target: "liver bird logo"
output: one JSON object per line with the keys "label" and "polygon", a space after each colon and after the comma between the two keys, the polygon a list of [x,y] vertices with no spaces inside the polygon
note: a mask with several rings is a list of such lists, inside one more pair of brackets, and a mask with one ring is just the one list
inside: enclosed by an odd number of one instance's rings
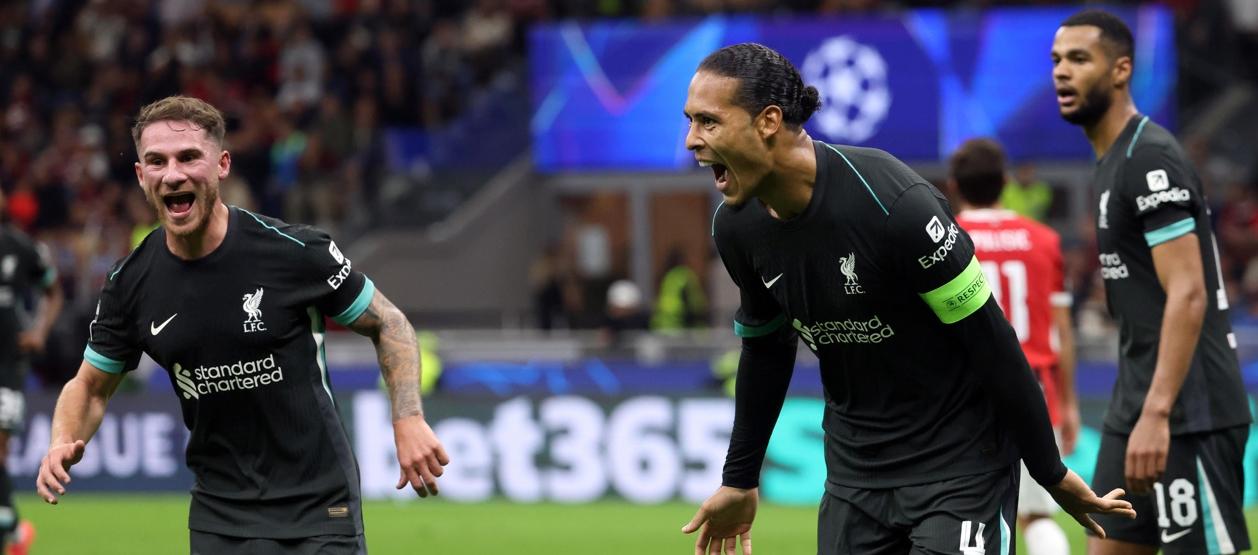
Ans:
{"label": "liver bird logo", "polygon": [[845,286],[854,286],[859,285],[857,282],[857,275],[855,271],[855,258],[854,253],[849,253],[849,255],[845,257],[840,257],[841,264],[840,269],[841,273],[847,278]]}
{"label": "liver bird logo", "polygon": [[260,286],[254,293],[247,293],[242,297],[243,303],[242,308],[248,315],[244,323],[260,322],[261,314],[260,306],[263,296],[263,290]]}

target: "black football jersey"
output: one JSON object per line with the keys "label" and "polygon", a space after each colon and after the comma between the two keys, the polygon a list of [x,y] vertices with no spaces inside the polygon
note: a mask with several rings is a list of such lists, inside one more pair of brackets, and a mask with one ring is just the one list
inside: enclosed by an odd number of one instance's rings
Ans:
{"label": "black football jersey", "polygon": [[230,206],[228,230],[222,245],[202,259],[180,260],[167,249],[164,229],[155,230],[108,274],[91,327],[84,359],[102,371],[117,373],[134,369],[143,351],[169,372],[190,437],[185,456],[195,477],[189,516],[190,529],[240,537],[290,538],[329,534],[352,535],[363,533],[358,468],[332,396],[324,350],[324,315],[348,325],[366,309],[375,291],[372,282],[356,270],[327,234],[309,226],[293,225]]}

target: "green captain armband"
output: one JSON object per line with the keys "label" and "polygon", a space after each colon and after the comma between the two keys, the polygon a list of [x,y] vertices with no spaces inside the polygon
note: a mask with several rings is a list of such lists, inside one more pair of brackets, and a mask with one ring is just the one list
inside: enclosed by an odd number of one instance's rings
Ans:
{"label": "green captain armband", "polygon": [[951,324],[958,322],[981,308],[991,295],[991,289],[976,257],[972,257],[971,261],[963,271],[947,283],[933,290],[919,295],[936,314],[944,324]]}

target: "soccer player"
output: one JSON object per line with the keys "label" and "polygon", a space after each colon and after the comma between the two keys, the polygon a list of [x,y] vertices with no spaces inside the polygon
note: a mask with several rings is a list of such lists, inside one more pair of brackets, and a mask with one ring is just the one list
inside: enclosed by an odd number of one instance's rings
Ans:
{"label": "soccer player", "polygon": [[[1007,180],[1004,151],[994,140],[974,139],[962,144],[950,158],[949,184],[961,201],[956,221],[973,241],[975,253],[996,299],[1011,323],[1025,356],[1043,391],[1051,420],[1060,437],[1061,452],[1072,453],[1080,422],[1074,387],[1074,346],[1069,307],[1071,298],[1064,288],[1063,262],[1059,236],[1051,228],[1002,207],[1000,201]],[[1069,553],[1068,541],[1062,529],[1050,516],[1058,509],[1048,492],[1032,480],[1023,465],[1018,502],[1018,524],[1031,555],[1065,555]],[[1058,339],[1059,348],[1053,348],[1054,336]]]}
{"label": "soccer player", "polygon": [[[45,249],[19,230],[0,221],[0,466],[7,461],[9,441],[12,433],[22,427],[25,411],[23,388],[28,355],[43,351],[48,334],[62,307],[64,295],[56,282],[56,270],[49,260]],[[20,530],[18,515],[12,497],[12,483],[6,469],[0,467],[0,552],[8,542],[21,549],[27,548],[34,529],[29,523],[22,522]],[[25,323],[24,303],[33,290],[39,290],[42,297],[32,321]],[[0,190],[0,214],[4,214],[5,198]]]}
{"label": "soccer player", "polygon": [[138,153],[136,176],[162,225],[111,270],[102,291],[79,373],[64,387],[54,413],[49,451],[42,461],[36,486],[45,501],[55,504],[70,480],[69,467],[80,459],[124,373],[135,368],[141,353],[146,353],[169,372],[190,435],[185,458],[195,477],[189,514],[190,551],[195,554],[240,553],[365,553],[357,465],[331,393],[324,353],[324,315],[372,339],[391,399],[395,441],[401,472],[397,488],[410,484],[420,497],[438,493],[437,481],[449,459],[422,414],[416,334],[402,313],[348,259],[326,233],[307,226],[293,225],[221,203],[218,184],[231,170],[231,155],[223,147],[224,120],[217,108],[191,97],[169,97],[143,107],[132,130]]}
{"label": "soccer player", "polygon": [[818,515],[818,553],[1011,553],[1020,454],[1032,474],[1077,521],[1103,534],[1087,513],[1132,514],[1119,488],[1100,498],[1061,463],[1042,395],[1019,348],[1017,338],[993,299],[968,237],[956,225],[941,194],[901,162],[882,151],[815,142],[801,126],[819,105],[818,90],[804,86],[796,69],[781,54],[761,45],[745,43],[723,48],[706,57],[691,80],[684,112],[691,124],[685,142],[701,165],[711,167],[723,202],[714,215],[713,232],[720,255],[742,296],[734,327],[743,340],[735,394],[736,414],[721,485],[682,531],[699,532],[694,553],[748,550],[758,496],[758,479],[767,444],[787,391],[799,336],[819,358],[827,406],[823,423],[828,476]]}
{"label": "soccer player", "polygon": [[1119,373],[1107,415],[1093,485],[1099,488],[1126,484],[1140,518],[1134,521],[1099,519],[1111,533],[1108,539],[1091,538],[1090,552],[1099,554],[1154,553],[1160,547],[1168,553],[1233,553],[1250,548],[1242,507],[1242,457],[1251,419],[1226,310],[1228,306],[1202,184],[1174,136],[1137,111],[1130,94],[1134,55],[1132,34],[1121,19],[1100,10],[1087,10],[1071,16],[1057,30],[1050,54],[1060,116],[1082,128],[1098,158],[1094,182],[1100,193],[1096,235],[1108,306],[1120,329]]}

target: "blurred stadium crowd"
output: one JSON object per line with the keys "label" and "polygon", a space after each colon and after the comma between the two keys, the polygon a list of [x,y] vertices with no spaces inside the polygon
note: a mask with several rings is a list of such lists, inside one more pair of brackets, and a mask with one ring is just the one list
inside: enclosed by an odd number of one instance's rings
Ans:
{"label": "blurred stadium crowd", "polygon": [[[320,0],[78,0],[33,0],[0,4],[0,187],[6,199],[5,218],[49,245],[68,301],[40,368],[46,383],[60,384],[56,369],[76,369],[96,296],[108,267],[155,225],[134,177],[130,123],[139,105],[175,93],[205,98],[225,112],[234,169],[222,192],[225,201],[288,219],[334,228],[348,221],[368,222],[387,171],[384,130],[396,128],[439,130],[458,120],[475,91],[488,87],[503,73],[522,70],[528,24],[558,18],[633,17],[649,20],[729,11],[838,13],[865,10],[948,5],[977,8],[994,4],[1032,5],[1049,3],[1036,0],[943,2],[936,0],[499,0],[454,1]],[[1219,91],[1237,83],[1258,83],[1258,57],[1238,54],[1258,50],[1258,4],[1244,0],[1174,0],[1180,46],[1180,128],[1187,129]],[[1242,301],[1236,318],[1258,322],[1258,153],[1253,138],[1203,136],[1186,140],[1209,187],[1230,291]],[[565,304],[556,289],[562,264],[547,255],[536,271],[538,291],[561,312]],[[1083,245],[1077,251],[1078,278],[1095,268]],[[1087,237],[1088,221],[1066,222],[1062,234]]]}

